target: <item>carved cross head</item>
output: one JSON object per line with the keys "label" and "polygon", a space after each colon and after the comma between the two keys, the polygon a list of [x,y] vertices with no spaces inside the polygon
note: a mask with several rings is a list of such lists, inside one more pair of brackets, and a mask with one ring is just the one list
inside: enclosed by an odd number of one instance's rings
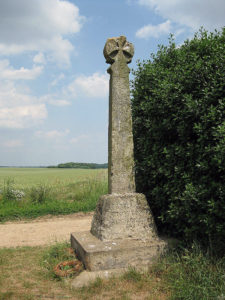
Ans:
{"label": "carved cross head", "polygon": [[106,63],[110,63],[111,64],[115,62],[116,61],[121,61],[121,60],[127,63],[127,64],[130,63],[134,54],[134,48],[133,44],[132,44],[127,41],[125,36],[121,36],[119,37],[109,38],[106,43],[103,52],[106,59]]}

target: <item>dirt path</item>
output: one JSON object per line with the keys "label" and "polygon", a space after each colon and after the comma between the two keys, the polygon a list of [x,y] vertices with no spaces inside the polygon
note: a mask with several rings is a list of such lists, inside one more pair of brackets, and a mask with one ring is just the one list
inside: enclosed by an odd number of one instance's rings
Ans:
{"label": "dirt path", "polygon": [[7,222],[3,224],[0,224],[0,247],[6,247],[29,246],[35,246],[44,245],[60,241],[69,241],[71,232],[91,230],[90,229],[93,213],[77,213],[73,214],[64,216],[49,216],[41,217],[35,220],[29,221],[23,221]]}

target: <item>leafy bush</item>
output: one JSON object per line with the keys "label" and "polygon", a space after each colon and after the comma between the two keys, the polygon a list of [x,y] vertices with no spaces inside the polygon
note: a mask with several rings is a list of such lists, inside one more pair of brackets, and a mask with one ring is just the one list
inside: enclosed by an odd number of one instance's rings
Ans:
{"label": "leafy bush", "polygon": [[221,32],[209,33],[202,29],[190,40],[185,41],[182,46],[177,48],[171,36],[168,46],[160,46],[156,55],[152,54],[150,60],[139,62],[132,85],[132,100],[136,172],[136,178],[137,190],[146,194],[157,223],[159,230],[190,241],[195,239],[215,249],[216,245],[220,247],[225,239],[225,111],[225,27]]}

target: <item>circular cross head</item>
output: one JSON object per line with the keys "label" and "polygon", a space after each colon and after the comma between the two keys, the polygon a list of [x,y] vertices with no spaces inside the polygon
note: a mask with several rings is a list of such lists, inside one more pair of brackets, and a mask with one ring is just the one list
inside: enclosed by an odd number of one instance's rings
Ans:
{"label": "circular cross head", "polygon": [[116,61],[119,57],[120,55],[118,54],[122,54],[123,59],[127,62],[125,63],[130,63],[134,54],[134,47],[132,43],[127,42],[126,38],[125,36],[121,36],[119,37],[109,38],[106,43],[103,52],[106,59],[106,62],[111,64]]}

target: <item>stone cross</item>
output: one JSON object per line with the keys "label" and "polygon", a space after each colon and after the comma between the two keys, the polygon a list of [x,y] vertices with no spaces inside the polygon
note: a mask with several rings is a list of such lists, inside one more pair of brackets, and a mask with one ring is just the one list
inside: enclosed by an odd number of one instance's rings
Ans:
{"label": "stone cross", "polygon": [[108,144],[108,178],[109,194],[116,193],[130,193],[135,192],[134,165],[133,152],[133,144],[132,123],[130,99],[129,76],[130,70],[127,64],[130,63],[134,54],[134,48],[132,44],[127,41],[125,36],[119,36],[121,37],[108,39],[105,45],[103,53],[106,59],[106,62],[111,64],[108,70],[110,77],[109,102],[109,121]]}
{"label": "stone cross", "polygon": [[121,37],[108,39],[104,48],[104,54],[107,63],[112,64],[108,70],[110,77],[109,108],[109,189],[109,194],[101,196],[97,204],[93,218],[90,232],[77,232],[71,234],[71,244],[77,255],[83,262],[87,270],[95,271],[122,268],[126,268],[130,266],[146,266],[156,257],[161,254],[168,243],[158,238],[154,220],[145,195],[135,192],[133,145],[132,125],[129,84],[129,69],[127,64],[130,63],[134,53],[134,49],[132,44],[126,41],[126,37],[120,36]]}

